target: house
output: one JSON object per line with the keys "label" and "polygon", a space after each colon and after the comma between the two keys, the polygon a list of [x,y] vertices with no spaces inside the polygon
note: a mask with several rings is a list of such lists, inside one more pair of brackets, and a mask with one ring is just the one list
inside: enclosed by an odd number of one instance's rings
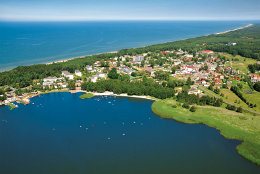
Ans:
{"label": "house", "polygon": [[256,83],[260,81],[260,75],[258,74],[252,74],[251,77],[251,81],[252,83]]}
{"label": "house", "polygon": [[202,80],[201,83],[204,87],[209,87],[211,85],[209,83],[204,80]]}
{"label": "house", "polygon": [[90,81],[94,83],[96,83],[98,79],[103,79],[107,77],[107,75],[103,73],[99,73],[91,77]]}
{"label": "house", "polygon": [[90,81],[94,83],[96,83],[98,79],[98,77],[99,76],[95,75],[91,77]]}
{"label": "house", "polygon": [[152,67],[145,66],[147,67],[144,68],[145,72],[146,72],[150,74],[152,73],[153,69]]}
{"label": "house", "polygon": [[53,85],[54,85],[55,81],[56,83],[58,79],[57,77],[46,77],[48,78],[44,78],[43,81],[43,87],[47,87],[48,86],[49,87]]}
{"label": "house", "polygon": [[174,53],[177,55],[182,55],[186,52],[182,51],[182,49],[180,49]]}
{"label": "house", "polygon": [[214,78],[214,83],[218,85],[220,85],[222,82],[220,78]]}
{"label": "house", "polygon": [[74,78],[73,74],[72,74],[67,71],[62,71],[62,76],[63,76],[69,79],[69,80],[73,80]]}
{"label": "house", "polygon": [[75,70],[75,75],[81,77],[82,77],[82,72],[78,71],[80,70]]}
{"label": "house", "polygon": [[208,66],[210,71],[216,71],[217,65],[218,64],[209,64]]}
{"label": "house", "polygon": [[135,63],[139,63],[143,61],[144,60],[144,56],[134,56],[133,59],[134,64]]}
{"label": "house", "polygon": [[198,89],[190,89],[188,93],[190,95],[194,94],[192,95],[198,95],[202,94],[202,91]]}
{"label": "house", "polygon": [[234,42],[231,42],[225,45],[230,46],[236,46],[238,44]]}
{"label": "house", "polygon": [[181,69],[181,74],[191,74],[196,72],[195,68],[193,67],[195,66],[190,66],[186,65],[188,66],[182,66]]}
{"label": "house", "polygon": [[135,71],[128,67],[124,67],[119,70],[126,74],[131,75],[134,71],[135,73]]}
{"label": "house", "polygon": [[85,69],[89,72],[93,72],[93,67],[91,65],[87,65]]}
{"label": "house", "polygon": [[106,78],[107,75],[104,73],[98,73],[97,76],[98,74],[98,78]]}
{"label": "house", "polygon": [[201,51],[201,54],[211,54],[215,53],[211,50],[205,50]]}
{"label": "house", "polygon": [[188,58],[193,58],[193,55],[191,54],[186,54],[185,57]]}
{"label": "house", "polygon": [[182,61],[178,59],[174,59],[176,60],[172,60],[174,61],[174,65],[176,66],[181,64],[182,62]]}

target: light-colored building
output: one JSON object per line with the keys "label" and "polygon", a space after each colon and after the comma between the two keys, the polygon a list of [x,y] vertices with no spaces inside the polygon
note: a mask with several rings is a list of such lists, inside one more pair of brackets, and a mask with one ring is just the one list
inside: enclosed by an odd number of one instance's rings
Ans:
{"label": "light-colored building", "polygon": [[62,71],[62,76],[63,76],[69,79],[69,80],[73,80],[74,78],[73,74],[72,74],[67,71]]}
{"label": "light-colored building", "polygon": [[99,73],[91,77],[90,81],[94,83],[95,83],[99,80],[97,79],[103,79],[107,77],[108,76],[104,73]]}
{"label": "light-colored building", "polygon": [[48,78],[44,78],[43,81],[43,87],[47,87],[48,86],[49,87],[53,85],[57,82],[58,78],[56,77],[46,77]]}
{"label": "light-colored building", "polygon": [[86,68],[87,71],[89,72],[93,72],[94,70],[92,66],[91,65],[87,65]]}
{"label": "light-colored building", "polygon": [[122,67],[124,68],[120,68],[120,71],[126,74],[130,75],[134,72],[136,72],[134,70],[128,67]]}
{"label": "light-colored building", "polygon": [[75,75],[81,77],[82,77],[82,72],[78,70],[75,70]]}
{"label": "light-colored building", "polygon": [[251,77],[251,81],[252,83],[256,83],[260,81],[260,75],[256,74],[252,74]]}
{"label": "light-colored building", "polygon": [[133,62],[138,63],[142,62],[144,60],[144,56],[139,56],[141,55],[137,56],[134,56],[133,58]]}

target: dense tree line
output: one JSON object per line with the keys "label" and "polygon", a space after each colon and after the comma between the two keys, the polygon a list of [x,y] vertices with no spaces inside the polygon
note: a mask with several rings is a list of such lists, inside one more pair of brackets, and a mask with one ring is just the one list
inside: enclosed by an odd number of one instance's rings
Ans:
{"label": "dense tree line", "polygon": [[241,107],[237,107],[229,104],[226,106],[226,109],[234,111],[241,113],[243,112],[243,109]]}
{"label": "dense tree line", "polygon": [[242,94],[237,86],[232,86],[230,90],[234,93],[243,101],[250,107],[252,108],[257,106],[253,104],[248,102],[247,100]]}
{"label": "dense tree line", "polygon": [[151,96],[156,98],[163,99],[169,98],[174,96],[174,92],[173,89],[167,87],[163,87],[163,86],[153,82],[145,81],[132,82],[128,81],[122,81],[118,79],[110,79],[108,80],[101,80],[95,83],[90,82],[86,82],[82,85],[82,89],[85,90],[93,92],[103,92],[108,91],[112,92],[116,94],[121,94],[126,93],[129,95],[140,95]]}
{"label": "dense tree line", "polygon": [[194,95],[195,94],[190,95],[186,92],[182,92],[177,95],[177,101],[182,102],[180,103],[185,103],[190,105],[194,104],[201,105],[209,105],[217,107],[219,107],[223,104],[223,100],[221,99],[216,98],[207,96],[198,97],[200,96]]}
{"label": "dense tree line", "polygon": [[4,101],[6,98],[5,92],[3,88],[2,90],[0,87],[0,101]]}
{"label": "dense tree line", "polygon": [[253,85],[255,86],[253,86],[256,91],[260,92],[260,82],[258,82]]}
{"label": "dense tree line", "polygon": [[248,65],[248,68],[251,73],[255,73],[256,71],[260,71],[260,64],[259,64],[255,63],[257,64],[252,64]]}

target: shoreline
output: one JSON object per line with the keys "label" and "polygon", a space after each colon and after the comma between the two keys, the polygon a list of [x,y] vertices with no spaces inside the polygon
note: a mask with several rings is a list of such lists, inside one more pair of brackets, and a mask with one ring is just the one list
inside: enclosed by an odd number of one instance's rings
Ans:
{"label": "shoreline", "polygon": [[260,154],[257,150],[260,148],[260,144],[259,137],[255,134],[258,132],[258,128],[250,129],[244,125],[241,127],[237,126],[243,124],[243,120],[241,120],[241,117],[254,120],[255,116],[244,114],[246,113],[238,113],[231,111],[227,110],[227,111],[222,108],[214,108],[213,106],[209,107],[200,106],[196,106],[197,108],[196,112],[191,112],[179,106],[176,108],[172,108],[172,103],[169,103],[170,99],[160,100],[155,101],[152,105],[152,111],[158,116],[165,119],[172,119],[180,123],[189,124],[202,124],[215,129],[226,139],[235,140],[240,142],[236,147],[237,153],[247,160],[260,167]]}
{"label": "shoreline", "polygon": [[[41,64],[49,65],[57,63],[62,63],[77,59],[81,59],[89,56],[93,56],[101,54],[110,53],[117,53],[121,50],[117,50],[115,51],[102,52],[98,53],[85,55],[79,56],[70,57],[66,58],[63,58],[51,61],[44,61],[41,63],[35,63],[23,65],[18,65],[21,66],[30,66],[34,65]],[[212,35],[216,35],[225,34],[231,32],[240,30],[254,26],[254,24],[250,23],[251,24],[244,25],[237,28],[228,30],[221,32],[216,33],[208,34],[203,35],[194,37],[194,38],[199,37],[207,36]],[[185,40],[188,39],[192,39],[193,37],[189,38],[187,38],[165,42],[158,43],[154,44],[150,44],[139,47],[123,48],[121,49],[128,49],[143,48],[149,46],[166,43],[172,42]],[[18,67],[17,65],[15,66],[11,66],[1,69],[0,68],[0,73],[3,72],[12,70]]]}
{"label": "shoreline", "polygon": [[8,106],[11,104],[17,103],[27,105],[31,103],[31,99],[35,97],[38,97],[42,95],[53,93],[68,93],[72,94],[81,93],[89,93],[93,94],[94,98],[96,96],[110,96],[119,97],[134,98],[148,100],[152,101],[156,101],[159,100],[155,98],[150,96],[145,96],[131,95],[125,94],[127,93],[121,94],[115,94],[112,92],[107,91],[103,93],[93,92],[86,91],[82,90],[71,90],[66,89],[62,90],[55,90],[44,92],[40,92],[33,94],[28,94],[22,98],[17,99],[15,102],[11,102],[6,104],[0,105],[1,106]]}
{"label": "shoreline", "polygon": [[143,96],[133,95],[129,95],[125,93],[121,94],[115,94],[112,92],[107,91],[103,93],[93,92],[86,91],[82,90],[69,90],[71,91],[67,91],[71,93],[71,94],[80,93],[91,93],[95,96],[111,96],[120,97],[135,98],[144,99],[154,101],[158,100],[157,99],[150,96]]}
{"label": "shoreline", "polygon": [[222,32],[215,33],[216,35],[225,34],[231,32],[240,30],[248,28],[254,26],[254,24],[249,24],[245,26],[242,26],[238,28],[233,29]]}
{"label": "shoreline", "polygon": [[[9,104],[18,103],[22,104],[27,105],[31,103],[31,99],[35,97],[38,97],[42,95],[53,93],[68,93],[72,94],[81,93],[90,93],[94,95],[94,97],[97,96],[111,96],[118,97],[135,98],[147,100],[155,101],[159,100],[155,98],[150,96],[143,96],[133,95],[129,95],[125,93],[126,94],[115,94],[112,92],[107,91],[103,93],[93,92],[86,91],[82,90],[71,90],[65,89],[63,90],[54,90],[46,92],[39,92],[36,94],[29,94],[24,97],[23,98],[18,100],[15,102],[13,102],[9,103]],[[6,104],[4,105],[1,106],[8,106],[8,104]]]}

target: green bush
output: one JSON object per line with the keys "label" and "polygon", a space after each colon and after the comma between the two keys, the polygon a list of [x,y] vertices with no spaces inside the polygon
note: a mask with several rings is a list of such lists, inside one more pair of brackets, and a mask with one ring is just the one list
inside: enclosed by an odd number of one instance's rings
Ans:
{"label": "green bush", "polygon": [[191,112],[196,112],[196,107],[194,106],[193,105],[190,109]]}
{"label": "green bush", "polygon": [[184,108],[189,109],[190,108],[189,104],[185,103],[181,106]]}

